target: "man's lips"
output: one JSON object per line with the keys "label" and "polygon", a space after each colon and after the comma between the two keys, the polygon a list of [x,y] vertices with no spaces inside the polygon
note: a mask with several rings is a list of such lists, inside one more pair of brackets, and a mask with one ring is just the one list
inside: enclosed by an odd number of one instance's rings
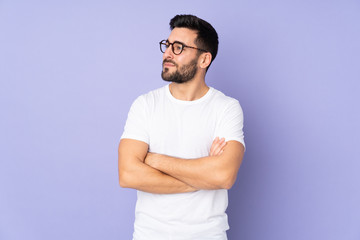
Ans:
{"label": "man's lips", "polygon": [[175,65],[171,63],[164,63],[163,66],[166,67],[174,67]]}
{"label": "man's lips", "polygon": [[176,66],[176,64],[172,62],[168,61],[164,61],[163,63],[163,67],[172,67]]}

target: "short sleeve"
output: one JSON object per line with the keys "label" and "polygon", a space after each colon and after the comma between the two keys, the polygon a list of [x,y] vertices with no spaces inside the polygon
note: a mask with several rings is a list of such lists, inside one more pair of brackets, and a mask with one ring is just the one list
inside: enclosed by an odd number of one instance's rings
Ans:
{"label": "short sleeve", "polygon": [[219,123],[217,134],[217,136],[222,137],[224,137],[226,141],[234,140],[239,142],[243,144],[245,148],[245,145],[243,127],[243,123],[244,121],[242,108],[237,100],[233,99],[225,108],[223,113],[221,116]]}
{"label": "short sleeve", "polygon": [[148,122],[147,121],[148,117],[147,114],[147,110],[145,98],[143,96],[139,96],[133,103],[129,111],[128,115],[124,129],[124,131],[120,139],[127,138],[142,141],[148,144],[149,144]]}

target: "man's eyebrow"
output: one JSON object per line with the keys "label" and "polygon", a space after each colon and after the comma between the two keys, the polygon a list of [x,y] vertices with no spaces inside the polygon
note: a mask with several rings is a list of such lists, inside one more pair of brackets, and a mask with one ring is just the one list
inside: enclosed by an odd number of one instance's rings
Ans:
{"label": "man's eyebrow", "polygon": [[[188,46],[186,44],[180,41],[176,40],[171,43],[178,43],[179,43],[185,46]],[[168,40],[166,41],[170,43],[170,41],[169,42]]]}

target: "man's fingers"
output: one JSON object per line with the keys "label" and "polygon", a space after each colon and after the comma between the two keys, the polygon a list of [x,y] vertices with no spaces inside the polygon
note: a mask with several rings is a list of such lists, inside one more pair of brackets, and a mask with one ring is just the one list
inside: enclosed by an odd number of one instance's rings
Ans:
{"label": "man's fingers", "polygon": [[214,140],[210,150],[210,154],[208,155],[212,156],[219,155],[221,154],[224,147],[225,147],[226,143],[224,138],[219,139],[219,137],[216,137],[215,140]]}
{"label": "man's fingers", "polygon": [[217,145],[219,141],[219,137],[216,137],[214,140],[210,149],[210,156],[212,154]]}
{"label": "man's fingers", "polygon": [[221,152],[225,146],[226,144],[225,140],[223,137],[216,146],[214,150],[214,155],[218,155],[222,153]]}

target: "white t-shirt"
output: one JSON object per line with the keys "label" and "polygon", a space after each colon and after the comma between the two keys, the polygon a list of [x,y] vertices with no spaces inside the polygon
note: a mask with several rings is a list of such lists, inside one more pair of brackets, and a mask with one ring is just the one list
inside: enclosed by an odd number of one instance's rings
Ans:
{"label": "white t-shirt", "polygon": [[[243,126],[243,114],[239,102],[235,99],[226,96],[218,90],[210,87],[209,91],[201,98],[193,101],[183,101],[175,98],[171,95],[168,84],[166,86],[142,95],[135,100],[130,109],[122,138],[128,138],[142,141],[148,144],[150,152],[158,153],[186,159],[204,157],[209,155],[210,148],[215,137],[224,137],[226,141],[233,140],[238,141],[244,145]],[[227,190],[222,189],[218,190],[201,190],[189,193],[169,194],[155,194],[138,191],[134,227],[134,240],[184,240],[194,239],[199,240],[206,239],[223,240],[227,239],[225,231],[229,229],[227,218],[225,211],[228,204]]]}

